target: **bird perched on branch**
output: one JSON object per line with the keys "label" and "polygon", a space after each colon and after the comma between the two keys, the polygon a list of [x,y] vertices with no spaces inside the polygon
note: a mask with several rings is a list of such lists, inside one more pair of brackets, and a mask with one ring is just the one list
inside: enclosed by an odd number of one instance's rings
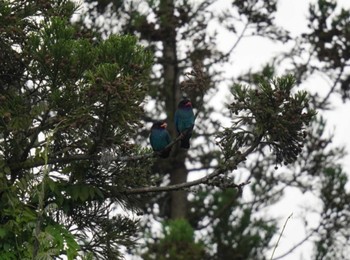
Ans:
{"label": "bird perched on branch", "polygon": [[190,145],[190,138],[191,138],[194,125],[195,118],[192,107],[192,104],[190,100],[186,98],[185,98],[179,102],[178,107],[175,113],[175,126],[177,131],[179,135],[183,135],[183,137],[181,141],[180,147],[187,149],[189,149]]}
{"label": "bird perched on branch", "polygon": [[160,157],[165,158],[166,158],[170,155],[171,148],[164,150],[167,145],[171,143],[171,138],[169,133],[166,128],[168,124],[164,121],[158,121],[153,124],[153,125],[151,129],[150,140],[151,145],[153,150],[156,152],[160,152]]}

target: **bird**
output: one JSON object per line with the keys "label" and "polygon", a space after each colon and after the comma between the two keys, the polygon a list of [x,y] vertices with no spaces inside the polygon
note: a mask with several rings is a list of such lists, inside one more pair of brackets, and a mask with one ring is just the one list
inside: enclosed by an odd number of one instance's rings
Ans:
{"label": "bird", "polygon": [[182,134],[184,135],[182,139],[181,140],[180,147],[182,148],[189,149],[190,147],[190,138],[191,138],[194,125],[195,117],[193,112],[192,105],[191,101],[187,98],[185,98],[179,102],[178,107],[175,113],[174,120],[175,118],[175,125],[177,132],[180,136]]}
{"label": "bird", "polygon": [[170,151],[171,151],[171,147],[165,150],[164,150],[171,142],[171,138],[169,133],[166,128],[167,128],[167,123],[164,121],[156,121],[152,126],[150,136],[150,143],[153,150],[153,151],[158,152],[160,157],[165,158],[169,157]]}

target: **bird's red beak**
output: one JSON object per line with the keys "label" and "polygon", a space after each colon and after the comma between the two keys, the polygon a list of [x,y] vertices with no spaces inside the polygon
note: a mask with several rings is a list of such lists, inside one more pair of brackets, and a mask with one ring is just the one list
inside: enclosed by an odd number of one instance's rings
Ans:
{"label": "bird's red beak", "polygon": [[161,124],[161,128],[162,128],[166,129],[167,127],[167,123],[165,122]]}
{"label": "bird's red beak", "polygon": [[187,107],[191,107],[192,105],[193,104],[189,101],[184,105]]}

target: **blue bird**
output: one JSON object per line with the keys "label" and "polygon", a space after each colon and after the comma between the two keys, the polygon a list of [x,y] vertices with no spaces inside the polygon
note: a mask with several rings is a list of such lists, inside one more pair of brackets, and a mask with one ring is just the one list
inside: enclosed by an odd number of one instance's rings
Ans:
{"label": "blue bird", "polygon": [[161,152],[159,157],[166,158],[170,155],[171,148],[169,148],[165,150],[164,149],[167,145],[171,143],[171,138],[169,133],[166,128],[167,127],[167,123],[163,121],[158,121],[153,124],[153,125],[151,129],[150,140],[151,145],[153,150],[156,152]]}
{"label": "blue bird", "polygon": [[[192,107],[192,104],[189,99],[186,98],[179,102],[178,107],[175,113],[175,126],[178,133],[179,134],[184,134],[184,135],[181,141],[180,147],[187,149],[189,149],[190,145],[190,139],[192,135],[192,132],[194,125],[195,118]],[[182,132],[186,131],[186,133]]]}

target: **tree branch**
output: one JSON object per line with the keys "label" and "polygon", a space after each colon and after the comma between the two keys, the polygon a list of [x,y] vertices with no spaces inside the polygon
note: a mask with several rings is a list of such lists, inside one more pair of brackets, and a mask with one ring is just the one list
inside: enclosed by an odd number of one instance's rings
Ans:
{"label": "tree branch", "polygon": [[[18,162],[9,164],[10,169],[12,170],[29,169],[37,167],[44,166],[46,161],[42,158],[38,157],[34,158],[32,157],[22,162]],[[54,158],[48,158],[47,163],[49,165],[60,163],[60,164],[69,163],[74,161],[85,160],[98,159],[99,157],[100,156],[85,154],[76,154],[68,157]]]}
{"label": "tree branch", "polygon": [[[169,144],[161,151],[147,154],[131,156],[116,156],[112,157],[107,161],[112,162],[112,161],[119,162],[125,162],[130,161],[141,160],[157,156],[177,143],[185,136],[190,129],[186,130]],[[49,165],[55,164],[57,163],[61,164],[68,163],[76,161],[85,160],[101,160],[102,156],[95,154],[77,154],[73,155],[59,158],[48,158],[47,163]],[[35,158],[31,157],[24,161],[9,164],[10,169],[13,170],[28,169],[42,166],[46,165],[44,159],[39,157]]]}
{"label": "tree branch", "polygon": [[[206,176],[193,181],[181,183],[173,185],[167,186],[161,186],[145,187],[129,189],[122,192],[127,195],[132,194],[139,194],[153,192],[173,191],[191,187],[194,186],[205,183],[217,176],[226,172],[230,169],[235,169],[239,163],[246,160],[247,155],[254,151],[259,144],[262,138],[262,134],[258,137],[257,137],[250,147],[244,152],[240,154],[235,156],[235,157],[230,163],[230,165],[224,166],[220,166],[212,173]],[[239,188],[249,183],[250,182],[245,182],[247,183],[243,183],[236,185],[232,185],[232,187]]]}
{"label": "tree branch", "polygon": [[338,75],[333,83],[333,85],[327,94],[323,99],[318,105],[319,108],[322,108],[326,103],[329,99],[332,93],[334,93],[334,91],[340,79],[343,74],[344,68],[342,67]]}
{"label": "tree branch", "polygon": [[308,241],[309,238],[316,233],[318,229],[317,228],[313,230],[308,234],[308,235],[299,242],[286,252],[283,254],[275,258],[272,259],[275,260],[281,259],[292,253],[292,252],[300,246],[305,242]]}

